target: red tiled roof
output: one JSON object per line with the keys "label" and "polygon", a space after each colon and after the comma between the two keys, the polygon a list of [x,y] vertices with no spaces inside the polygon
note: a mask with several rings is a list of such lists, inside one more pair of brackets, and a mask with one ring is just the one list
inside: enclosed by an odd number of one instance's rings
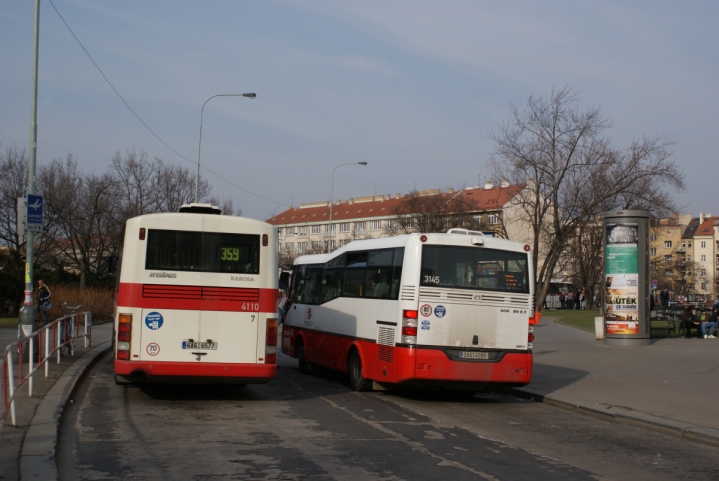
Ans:
{"label": "red tiled roof", "polygon": [[715,217],[709,217],[705,218],[704,222],[696,229],[695,236],[709,236],[713,235],[715,223],[718,219]]}
{"label": "red tiled roof", "polygon": [[[373,201],[372,197],[362,198],[358,201],[334,203],[332,210],[332,222],[366,218],[393,216],[398,212],[406,201],[406,196],[397,197],[375,196]],[[462,195],[470,196],[475,205],[476,211],[495,211],[499,210],[525,187],[524,185],[514,185],[509,187],[477,188],[465,189]],[[325,203],[322,205],[310,204],[306,207],[291,208],[267,220],[271,224],[276,225],[329,222],[329,206]],[[448,200],[457,195],[459,191],[434,194]]]}

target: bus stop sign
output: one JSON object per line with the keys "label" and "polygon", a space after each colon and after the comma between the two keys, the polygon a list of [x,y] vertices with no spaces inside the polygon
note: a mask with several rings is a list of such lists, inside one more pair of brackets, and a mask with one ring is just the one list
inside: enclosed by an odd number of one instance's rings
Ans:
{"label": "bus stop sign", "polygon": [[28,194],[27,215],[27,227],[28,231],[39,232],[42,230],[43,218],[43,197],[40,195]]}

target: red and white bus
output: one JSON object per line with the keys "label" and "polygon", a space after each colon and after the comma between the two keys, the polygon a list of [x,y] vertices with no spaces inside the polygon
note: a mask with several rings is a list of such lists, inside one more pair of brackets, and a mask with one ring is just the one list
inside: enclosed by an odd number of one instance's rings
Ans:
{"label": "red and white bus", "polygon": [[313,364],[348,372],[351,386],[357,390],[370,390],[373,380],[381,385],[402,384],[456,389],[477,390],[494,383],[518,386],[531,382],[533,362],[532,353],[533,329],[540,319],[533,306],[534,278],[529,245],[485,236],[480,233],[453,228],[447,233],[410,234],[389,238],[354,241],[330,254],[310,255],[297,258],[293,266],[290,307],[286,316],[282,344],[283,353],[298,358],[301,370],[306,371]]}
{"label": "red and white bus", "polygon": [[187,381],[242,384],[267,382],[276,375],[278,254],[276,228],[264,222],[245,218],[219,215],[219,209],[205,204],[184,205],[180,212],[143,215],[126,222],[121,258],[114,324],[114,367],[117,384],[127,384],[148,381],[178,382]]}

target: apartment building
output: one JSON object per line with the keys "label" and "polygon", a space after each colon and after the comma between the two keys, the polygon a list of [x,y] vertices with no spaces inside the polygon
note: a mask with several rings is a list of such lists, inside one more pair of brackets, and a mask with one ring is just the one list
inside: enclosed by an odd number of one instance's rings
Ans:
{"label": "apartment building", "polygon": [[[307,203],[287,210],[266,221],[278,227],[281,262],[288,263],[298,255],[330,251],[340,247],[353,240],[384,237],[419,231],[430,216],[438,231],[461,226],[478,229],[502,237],[508,237],[503,222],[505,206],[525,187],[504,183],[498,187],[488,181],[484,187],[476,186],[459,190],[449,189],[443,193],[440,189],[415,192],[409,194],[381,195],[335,200],[331,208],[328,202]],[[332,220],[330,229],[330,215]]]}

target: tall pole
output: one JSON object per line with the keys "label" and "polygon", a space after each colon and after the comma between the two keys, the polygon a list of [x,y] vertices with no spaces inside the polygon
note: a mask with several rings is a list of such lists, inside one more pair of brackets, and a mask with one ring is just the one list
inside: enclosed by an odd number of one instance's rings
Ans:
{"label": "tall pole", "polygon": [[[28,173],[28,194],[35,194],[36,155],[37,151],[37,109],[39,42],[40,16],[40,0],[35,0],[34,19],[34,36],[31,97],[31,116]],[[25,236],[26,240],[25,290],[24,295],[24,304],[20,312],[20,324],[34,324],[36,315],[33,303],[33,293],[34,233],[26,228]]]}
{"label": "tall pole", "polygon": [[215,97],[223,97],[240,96],[253,99],[257,97],[255,93],[244,93],[242,94],[217,94],[209,97],[203,104],[201,110],[199,130],[198,153],[197,167],[195,183],[195,198],[194,202],[197,203],[198,201],[199,179],[200,173],[201,142],[202,136],[202,123],[204,108],[208,101]]}
{"label": "tall pole", "polygon": [[359,165],[366,166],[368,162],[353,162],[351,163],[346,163],[340,164],[335,167],[332,172],[331,179],[331,187],[329,209],[329,238],[327,246],[327,253],[331,252],[331,244],[333,236],[332,222],[333,210],[333,179],[335,170],[339,167],[346,165]]}

